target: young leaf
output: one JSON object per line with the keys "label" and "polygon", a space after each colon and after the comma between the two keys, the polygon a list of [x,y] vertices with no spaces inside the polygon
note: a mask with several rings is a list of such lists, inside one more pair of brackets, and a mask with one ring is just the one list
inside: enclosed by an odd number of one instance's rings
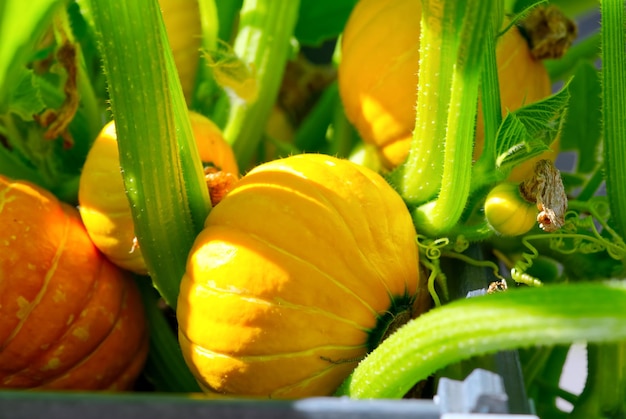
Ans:
{"label": "young leaf", "polygon": [[39,37],[46,29],[54,14],[65,3],[58,0],[35,0],[29,3],[28,7],[24,7],[23,1],[17,0],[3,0],[0,4],[0,44],[0,113],[5,113],[12,91],[19,79],[20,68],[26,64]]}
{"label": "young leaf", "polygon": [[11,92],[11,96],[9,102],[8,112],[16,114],[26,121],[33,120],[33,115],[41,112],[45,106],[36,78],[31,70],[25,68],[19,71],[18,80],[15,89]]}
{"label": "young leaf", "polygon": [[535,156],[548,149],[550,145],[557,137],[561,131],[565,118],[570,97],[568,82],[560,91],[541,101],[523,107],[507,114],[498,131],[496,139],[496,167],[502,170],[508,170],[526,160]]}

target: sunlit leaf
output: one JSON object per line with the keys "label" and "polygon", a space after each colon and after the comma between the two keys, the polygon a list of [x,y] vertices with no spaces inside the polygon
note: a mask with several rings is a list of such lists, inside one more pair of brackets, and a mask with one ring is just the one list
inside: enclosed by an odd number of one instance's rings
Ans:
{"label": "sunlit leaf", "polygon": [[568,82],[560,91],[545,99],[523,107],[513,112],[508,113],[504,119],[498,131],[496,141],[496,166],[501,169],[507,170],[530,158],[538,155],[547,150],[560,133],[564,122],[570,97]]}
{"label": "sunlit leaf", "polygon": [[204,52],[204,56],[216,82],[220,86],[232,92],[246,102],[251,103],[255,101],[258,95],[258,87],[255,67],[253,63],[246,63],[239,58],[231,46],[224,41],[218,40],[216,49]]}

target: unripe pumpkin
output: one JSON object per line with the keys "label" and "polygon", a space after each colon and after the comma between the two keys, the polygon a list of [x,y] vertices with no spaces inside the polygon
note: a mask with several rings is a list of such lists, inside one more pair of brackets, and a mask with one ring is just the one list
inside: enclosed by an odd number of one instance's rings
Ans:
{"label": "unripe pumpkin", "polygon": [[[416,119],[415,111],[418,79],[421,2],[414,0],[360,0],[353,9],[343,33],[341,61],[339,65],[338,77],[340,93],[347,117],[354,125],[364,141],[377,147],[383,164],[388,171],[406,160]],[[520,34],[517,28],[513,27],[499,41],[497,47],[497,58],[502,110],[512,110],[546,97],[551,93],[550,79],[542,63],[532,57],[527,42]],[[480,114],[477,121],[474,155],[475,160],[482,151],[484,136],[483,120]],[[522,178],[531,173],[534,162],[529,162],[514,170],[512,178]],[[556,148],[538,157],[556,159]]]}
{"label": "unripe pumpkin", "polygon": [[190,253],[178,300],[179,339],[184,357],[201,386],[208,392],[255,397],[288,398],[331,395],[365,355],[376,346],[388,331],[389,323],[393,318],[407,320],[425,309],[425,286],[418,273],[418,252],[413,224],[404,202],[379,174],[354,163],[325,155],[301,154],[259,165],[249,172],[210,214]]}
{"label": "unripe pumpkin", "polygon": [[148,349],[147,329],[142,302],[137,287],[129,273],[113,265],[92,244],[76,209],[58,201],[52,194],[30,183],[10,180],[0,175],[0,245],[2,249],[0,261],[0,388],[111,390],[123,390],[131,388],[145,361]]}
{"label": "unripe pumpkin", "polygon": [[537,216],[539,212],[536,203],[530,202],[524,199],[520,193],[519,184],[511,182],[502,182],[494,187],[487,195],[484,208],[486,220],[495,232],[504,236],[516,236],[524,234],[532,229],[537,223]]}
{"label": "unripe pumpkin", "polygon": [[[125,193],[125,187],[121,173],[115,123],[112,121],[105,125],[94,142],[87,156],[80,179],[78,196],[80,213],[90,237],[97,247],[116,265],[142,275],[147,273],[145,262],[137,243],[131,209]],[[212,121],[200,114],[193,112],[189,112],[192,129],[201,158],[204,164],[214,167],[221,171],[238,176],[238,168],[232,149],[224,139],[220,130]]]}

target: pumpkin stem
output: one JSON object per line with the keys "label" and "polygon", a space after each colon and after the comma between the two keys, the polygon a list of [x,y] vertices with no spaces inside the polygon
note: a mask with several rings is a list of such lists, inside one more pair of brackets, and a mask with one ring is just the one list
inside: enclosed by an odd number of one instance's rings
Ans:
{"label": "pumpkin stem", "polygon": [[377,321],[376,325],[370,332],[367,343],[368,353],[372,351],[389,336],[402,326],[408,322],[412,317],[414,297],[407,294],[400,297],[396,297],[392,298],[391,305],[387,311],[379,315]]}

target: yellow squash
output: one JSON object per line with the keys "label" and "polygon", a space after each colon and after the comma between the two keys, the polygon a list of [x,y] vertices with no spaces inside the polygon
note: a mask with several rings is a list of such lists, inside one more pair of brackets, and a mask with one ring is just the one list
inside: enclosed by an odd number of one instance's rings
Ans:
{"label": "yellow squash", "polygon": [[418,254],[415,231],[409,214],[402,200],[380,175],[354,163],[325,155],[302,154],[266,163],[251,170],[210,214],[190,253],[178,300],[179,339],[185,359],[202,387],[209,393],[276,398],[290,398],[331,395],[357,364],[394,326],[425,310],[428,295],[418,273]]}
{"label": "yellow squash", "polygon": [[188,103],[190,103],[193,90],[195,86],[197,73],[200,61],[200,49],[202,46],[202,30],[198,0],[158,0],[171,49],[180,80],[184,95]]}
{"label": "yellow squash", "polygon": [[487,195],[484,208],[486,220],[494,231],[499,234],[505,236],[516,236],[524,234],[531,230],[537,223],[537,216],[539,212],[536,203],[525,200],[520,193],[520,185],[512,182],[502,182],[494,187]]}
{"label": "yellow squash", "polygon": [[[94,244],[116,265],[139,274],[147,274],[147,269],[136,239],[131,211],[126,195],[120,165],[115,125],[112,120],[102,130],[92,146],[86,159],[80,179],[78,196],[80,214]],[[190,112],[190,121],[203,164],[238,178],[238,168],[232,149],[224,139],[220,130],[211,120],[197,113]]]}
{"label": "yellow squash", "polygon": [[[348,119],[353,123],[365,142],[376,146],[384,166],[388,171],[404,161],[407,155],[415,122],[415,108],[417,97],[421,4],[420,0],[360,0],[356,5],[347,23],[342,39],[342,56],[338,72],[340,93]],[[541,61],[534,59],[526,41],[515,26],[498,41],[497,54],[502,110],[513,110],[546,97],[552,92],[549,77]],[[477,120],[477,134],[474,158],[480,155],[484,138],[482,115]],[[534,161],[515,169],[510,179],[521,179],[532,172]],[[541,155],[537,159],[548,158],[555,160],[558,146],[554,145],[554,150]]]}

